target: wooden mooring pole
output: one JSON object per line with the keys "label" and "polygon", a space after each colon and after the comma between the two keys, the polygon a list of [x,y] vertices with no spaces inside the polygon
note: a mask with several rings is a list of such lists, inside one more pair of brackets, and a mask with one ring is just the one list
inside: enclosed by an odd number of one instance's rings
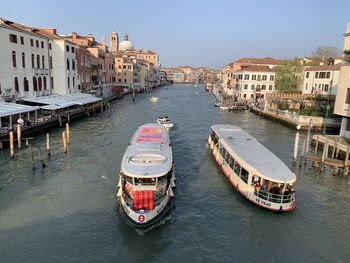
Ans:
{"label": "wooden mooring pole", "polygon": [[295,164],[297,160],[298,147],[299,141],[299,131],[301,127],[300,125],[297,125],[297,130],[295,138],[294,152],[293,159],[293,163]]}
{"label": "wooden mooring pole", "polygon": [[17,124],[17,135],[18,149],[21,149],[21,124]]}
{"label": "wooden mooring pole", "polygon": [[67,140],[67,144],[70,144],[70,127],[68,123],[66,125],[66,132]]}
{"label": "wooden mooring pole", "polygon": [[344,162],[343,176],[347,175],[348,171],[348,167],[349,169],[348,164],[349,154],[350,150],[350,146],[348,144],[346,154]]}
{"label": "wooden mooring pole", "polygon": [[63,131],[62,136],[63,145],[64,149],[64,153],[67,153],[67,136],[65,131]]}
{"label": "wooden mooring pole", "polygon": [[309,149],[309,143],[311,130],[312,124],[312,118],[310,118],[309,123],[307,136],[306,147],[306,153],[308,153]]}
{"label": "wooden mooring pole", "polygon": [[317,135],[316,143],[315,148],[314,155],[316,156],[318,148],[319,140],[319,135]]}
{"label": "wooden mooring pole", "polygon": [[14,137],[12,129],[11,129],[9,134],[10,146],[10,154],[11,158],[14,158]]}
{"label": "wooden mooring pole", "polygon": [[49,157],[51,155],[50,150],[50,137],[49,133],[47,133],[46,138],[46,143],[47,153]]}

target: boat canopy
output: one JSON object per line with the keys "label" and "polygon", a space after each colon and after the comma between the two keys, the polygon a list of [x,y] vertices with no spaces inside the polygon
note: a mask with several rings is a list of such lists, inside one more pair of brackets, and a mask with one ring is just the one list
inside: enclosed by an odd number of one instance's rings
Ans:
{"label": "boat canopy", "polygon": [[130,144],[147,143],[153,143],[170,144],[170,141],[168,132],[163,126],[159,124],[151,123],[152,124],[147,124],[140,126],[136,132],[131,140]]}
{"label": "boat canopy", "polygon": [[227,150],[234,153],[246,163],[250,168],[258,173],[257,175],[261,176],[269,180],[280,183],[294,183],[296,180],[296,176],[281,160],[252,136],[239,127],[231,125],[214,125],[210,128],[217,134],[222,145],[226,146]]}
{"label": "boat canopy", "polygon": [[94,96],[90,94],[82,93],[77,93],[75,94],[59,95],[55,95],[38,97],[34,97],[24,98],[24,102],[25,101],[33,103],[45,105],[41,107],[42,109],[51,110],[66,108],[70,106],[77,105],[83,105],[100,101],[103,99]]}
{"label": "boat canopy", "polygon": [[166,175],[172,169],[172,152],[169,141],[169,136],[167,130],[162,126],[158,124],[146,124],[139,127],[139,128],[135,133],[123,157],[121,168],[122,166],[121,172],[128,176],[140,178],[159,177]]}
{"label": "boat canopy", "polygon": [[40,108],[37,106],[29,106],[20,104],[4,102],[0,102],[0,118],[3,117],[19,114],[24,113],[31,112],[36,110]]}

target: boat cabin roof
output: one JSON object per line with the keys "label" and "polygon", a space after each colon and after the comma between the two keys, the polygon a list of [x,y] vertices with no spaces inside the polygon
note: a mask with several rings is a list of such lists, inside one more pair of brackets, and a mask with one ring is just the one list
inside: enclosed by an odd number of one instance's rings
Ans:
{"label": "boat cabin roof", "polygon": [[170,144],[168,132],[164,127],[158,124],[146,124],[139,127],[135,133],[123,157],[122,163],[121,165],[123,173],[128,176],[141,178],[154,177],[160,177],[167,174],[171,170],[172,164],[172,152]]}
{"label": "boat cabin roof", "polygon": [[213,125],[211,128],[218,136],[223,145],[230,147],[230,150],[225,147],[227,150],[235,153],[247,164],[254,170],[265,178],[272,181],[282,183],[293,183],[297,180],[295,174],[274,154],[252,136],[239,127],[231,125]]}

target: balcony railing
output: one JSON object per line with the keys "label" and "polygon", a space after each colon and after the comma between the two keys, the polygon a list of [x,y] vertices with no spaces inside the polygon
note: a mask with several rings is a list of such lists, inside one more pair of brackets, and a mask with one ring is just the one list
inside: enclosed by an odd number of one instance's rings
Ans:
{"label": "balcony railing", "polygon": [[33,74],[36,75],[48,75],[49,71],[49,69],[42,69],[36,68],[38,69],[33,69]]}

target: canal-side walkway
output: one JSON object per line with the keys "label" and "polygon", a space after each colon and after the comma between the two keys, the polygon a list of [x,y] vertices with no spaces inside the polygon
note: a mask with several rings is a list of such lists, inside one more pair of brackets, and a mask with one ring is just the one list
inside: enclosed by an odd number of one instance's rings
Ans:
{"label": "canal-side walkway", "polygon": [[[260,116],[276,121],[285,125],[292,128],[296,129],[296,126],[300,124],[301,130],[308,130],[309,124],[311,119],[312,129],[314,130],[318,130],[318,131],[322,130],[325,123],[324,118],[320,117],[305,116],[301,116],[295,113],[288,112],[276,110],[272,110],[266,111],[262,109],[255,106],[250,107],[250,111]],[[341,124],[341,119],[333,118],[326,120],[326,129],[339,129]]]}

